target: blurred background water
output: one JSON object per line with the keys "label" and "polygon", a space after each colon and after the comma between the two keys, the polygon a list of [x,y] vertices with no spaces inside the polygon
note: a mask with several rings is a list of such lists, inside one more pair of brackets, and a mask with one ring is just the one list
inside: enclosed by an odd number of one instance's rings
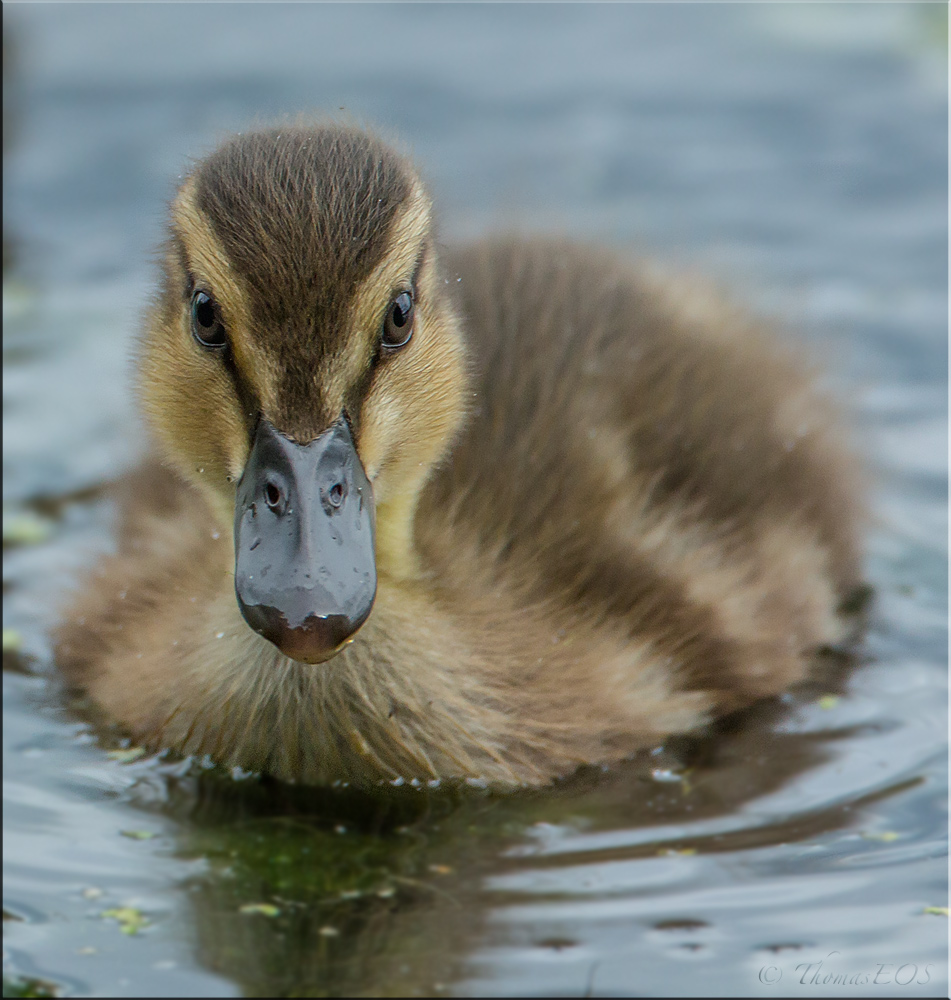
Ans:
{"label": "blurred background water", "polygon": [[[594,5],[5,4],[4,9],[4,995],[474,995],[947,995],[947,964],[947,18],[944,4]],[[570,233],[657,257],[666,268],[710,274],[762,312],[780,317],[830,360],[830,385],[849,400],[874,479],[875,528],[869,540],[868,577],[875,590],[871,627],[855,662],[825,662],[816,682],[701,739],[672,741],[659,756],[513,798],[392,790],[375,798],[311,793],[225,777],[196,763],[143,758],[58,695],[47,634],[72,575],[110,545],[108,484],[131,465],[142,443],[128,387],[128,360],[150,291],[165,205],[186,165],[228,131],[314,109],[348,115],[401,139],[419,162],[440,207],[444,239],[464,239],[501,226]]]}

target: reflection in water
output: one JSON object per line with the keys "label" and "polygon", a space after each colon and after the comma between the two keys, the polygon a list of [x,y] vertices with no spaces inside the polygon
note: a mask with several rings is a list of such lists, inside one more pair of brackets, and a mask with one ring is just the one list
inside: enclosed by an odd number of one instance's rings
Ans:
{"label": "reflection in water", "polygon": [[[256,777],[238,781],[217,769],[169,763],[149,768],[127,794],[131,805],[175,819],[179,855],[207,860],[205,870],[188,884],[198,961],[238,983],[246,996],[429,995],[464,979],[472,954],[485,938],[492,911],[525,895],[491,887],[511,875],[670,858],[670,878],[681,883],[676,860],[803,842],[852,825],[863,807],[908,787],[909,781],[829,804],[810,812],[761,818],[743,808],[830,759],[835,742],[856,737],[857,726],[818,733],[781,732],[796,703],[788,696],[727,718],[705,737],[675,739],[663,748],[612,770],[586,769],[550,790],[498,796],[471,787],[424,789],[386,787],[377,796],[351,790],[302,788]],[[852,666],[847,656],[829,654],[813,689],[830,697]],[[557,904],[591,894],[556,887],[531,894],[535,905]],[[580,834],[579,847],[540,847],[538,833]],[[540,936],[534,946],[558,952],[578,944],[573,938]],[[705,924],[685,913],[666,930]],[[650,877],[653,893],[664,888]]]}

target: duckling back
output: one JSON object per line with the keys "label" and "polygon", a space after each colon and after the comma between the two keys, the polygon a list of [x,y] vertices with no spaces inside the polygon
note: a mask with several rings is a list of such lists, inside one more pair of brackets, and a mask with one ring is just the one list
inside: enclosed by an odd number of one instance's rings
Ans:
{"label": "duckling back", "polygon": [[606,251],[559,242],[506,241],[485,243],[456,253],[447,272],[459,291],[474,373],[473,410],[465,430],[426,491],[416,523],[421,547],[448,587],[513,587],[527,604],[551,607],[550,632],[536,637],[540,645],[570,640],[572,633],[620,632],[632,643],[648,644],[679,690],[706,692],[715,713],[730,710],[803,677],[813,650],[842,640],[847,628],[837,609],[859,581],[858,527],[861,522],[857,464],[844,443],[833,406],[814,389],[811,371],[772,332],[707,291],[654,278]]}

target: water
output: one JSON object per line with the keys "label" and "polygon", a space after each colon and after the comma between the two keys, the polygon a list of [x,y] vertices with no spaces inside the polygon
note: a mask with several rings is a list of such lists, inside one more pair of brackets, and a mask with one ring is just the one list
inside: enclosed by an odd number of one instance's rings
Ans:
{"label": "water", "polygon": [[[4,658],[4,879],[5,989],[89,995],[770,995],[947,995],[947,917],[926,910],[947,905],[946,851],[947,481],[947,54],[941,5],[284,6],[5,5],[4,516],[39,519],[43,540],[4,544],[4,627],[16,630],[22,647]],[[164,205],[187,158],[208,149],[223,132],[284,113],[341,107],[409,143],[437,198],[447,240],[505,225],[567,233],[655,255],[669,267],[713,275],[764,312],[783,317],[831,357],[831,385],[853,401],[858,437],[872,467],[877,524],[869,540],[868,577],[876,589],[870,631],[855,662],[824,662],[816,682],[699,741],[672,740],[659,755],[514,798],[400,788],[374,798],[297,791],[172,761],[116,759],[122,738],[63,701],[53,683],[48,631],[70,577],[110,545],[108,483],[132,463],[141,445],[128,386],[128,360],[149,290]]]}

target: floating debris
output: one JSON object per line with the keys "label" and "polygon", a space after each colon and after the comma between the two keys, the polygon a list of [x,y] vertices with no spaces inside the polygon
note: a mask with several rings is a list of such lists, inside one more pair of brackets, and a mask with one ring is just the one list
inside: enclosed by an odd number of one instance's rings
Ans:
{"label": "floating debris", "polygon": [[26,545],[37,544],[46,540],[52,533],[53,527],[50,521],[26,513],[4,514],[2,521],[3,545]]}
{"label": "floating debris", "polygon": [[261,915],[269,918],[273,918],[279,916],[281,912],[280,908],[274,904],[264,903],[243,904],[239,909],[239,913],[247,915]]}
{"label": "floating debris", "polygon": [[138,909],[130,907],[121,907],[102,911],[101,916],[106,919],[114,919],[119,925],[121,932],[127,935],[136,935],[151,922]]}
{"label": "floating debris", "polygon": [[949,907],[940,907],[930,906],[924,908],[922,912],[925,914],[938,915],[948,917],[949,915]]}
{"label": "floating debris", "polygon": [[321,936],[328,937],[334,937],[339,936],[340,932],[335,928],[331,926],[325,926],[320,928],[318,932]]}
{"label": "floating debris", "polygon": [[2,649],[4,653],[13,652],[17,652],[22,646],[22,636],[17,630],[10,628],[3,628],[2,633]]}
{"label": "floating debris", "polygon": [[142,841],[153,839],[159,835],[153,831],[143,830],[121,830],[119,834],[130,839]]}
{"label": "floating debris", "polygon": [[534,943],[535,947],[549,949],[558,952],[574,947],[578,946],[579,941],[569,938],[556,936],[540,940]]}
{"label": "floating debris", "polygon": [[658,855],[663,856],[692,856],[697,854],[697,848],[681,848],[679,849],[665,848],[658,851]]}
{"label": "floating debris", "polygon": [[17,673],[29,676],[33,673],[31,667],[34,657],[22,651],[23,643],[23,638],[20,632],[11,628],[3,628],[3,671],[13,673]]}
{"label": "floating debris", "polygon": [[880,832],[862,832],[861,837],[866,840],[879,841],[887,843],[900,839],[901,835],[893,831],[882,831]]}
{"label": "floating debris", "polygon": [[439,864],[430,864],[427,870],[436,874],[443,875],[450,874],[453,870],[450,866]]}
{"label": "floating debris", "polygon": [[142,747],[129,747],[131,748],[113,750],[108,752],[108,756],[112,759],[124,764],[131,763],[139,759],[147,753],[146,749]]}
{"label": "floating debris", "polygon": [[657,783],[679,784],[682,795],[689,795],[692,790],[692,786],[690,780],[690,775],[694,769],[690,768],[683,770],[661,767],[656,767],[651,769],[651,779]]}
{"label": "floating debris", "polygon": [[827,710],[834,709],[839,703],[840,699],[837,695],[826,694],[819,698],[817,703],[820,709]]}

